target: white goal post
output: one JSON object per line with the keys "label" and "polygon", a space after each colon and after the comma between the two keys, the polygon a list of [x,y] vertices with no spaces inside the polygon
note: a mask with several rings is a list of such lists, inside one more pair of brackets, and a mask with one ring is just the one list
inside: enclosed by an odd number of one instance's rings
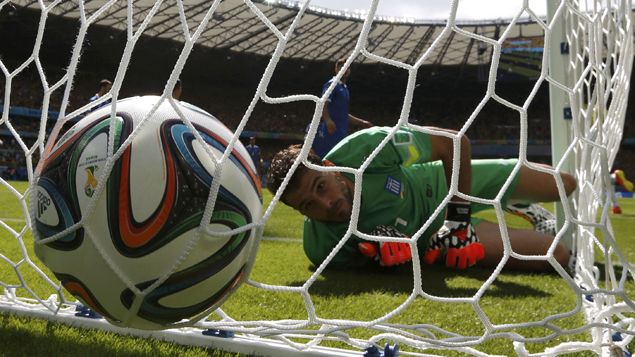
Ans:
{"label": "white goal post", "polygon": [[[464,121],[459,134],[466,134],[487,102],[495,102],[516,112],[520,120],[519,164],[527,164],[528,128],[528,109],[542,83],[549,85],[551,106],[551,135],[554,176],[558,170],[569,172],[577,178],[578,189],[570,199],[557,204],[557,213],[560,229],[556,239],[566,243],[575,254],[574,276],[556,263],[551,253],[546,257],[575,297],[575,310],[560,312],[539,321],[503,324],[492,323],[478,302],[504,268],[503,263],[494,270],[474,296],[463,298],[450,298],[431,295],[422,289],[422,267],[415,256],[412,272],[415,281],[413,291],[403,303],[383,316],[371,321],[326,318],[317,313],[310,291],[336,252],[356,232],[359,215],[359,196],[355,198],[350,229],[324,263],[300,286],[271,285],[250,278],[248,287],[274,293],[295,294],[305,303],[306,315],[299,319],[240,321],[219,308],[210,318],[179,329],[148,331],[120,328],[110,324],[69,297],[27,247],[33,245],[28,203],[33,186],[23,191],[16,190],[8,180],[0,177],[0,188],[18,202],[22,215],[18,224],[10,217],[0,217],[0,241],[9,241],[20,254],[19,260],[0,249],[0,260],[13,271],[11,279],[0,279],[0,313],[21,315],[128,335],[157,338],[182,344],[215,348],[247,354],[274,356],[380,356],[385,343],[400,345],[402,355],[442,355],[446,349],[476,356],[487,355],[480,346],[498,337],[512,341],[516,354],[527,356],[546,356],[587,351],[604,356],[623,354],[635,335],[635,270],[618,245],[609,214],[611,204],[610,173],[622,139],[629,94],[633,52],[632,3],[626,0],[572,0],[548,1],[548,18],[536,15],[528,0],[524,1],[497,39],[466,30],[457,19],[460,0],[448,0],[450,12],[443,29],[412,64],[381,56],[369,49],[369,33],[378,19],[376,15],[379,0],[373,0],[366,11],[356,14],[363,22],[357,39],[347,56],[346,69],[358,58],[393,66],[408,73],[401,112],[384,144],[401,126],[424,132],[424,128],[409,122],[417,75],[448,36],[460,35],[492,50],[487,86],[482,100]],[[24,156],[29,182],[33,184],[36,162],[63,135],[63,125],[77,119],[88,110],[109,100],[117,102],[136,45],[150,24],[169,6],[179,21],[183,48],[167,81],[160,100],[179,106],[170,95],[194,48],[212,22],[221,0],[200,3],[198,23],[189,22],[184,0],[128,1],[124,7],[126,25],[125,46],[111,91],[98,101],[67,112],[88,29],[101,17],[109,15],[121,3],[115,0],[93,2],[89,13],[84,0],[78,2],[79,31],[66,72],[58,81],[49,84],[39,58],[48,17],[58,13],[65,1],[0,1],[0,10],[15,6],[36,9],[40,14],[37,37],[31,56],[12,69],[1,57],[0,64],[5,83],[0,129],[8,132],[14,144],[10,149]],[[361,175],[379,149],[375,151],[359,170],[318,167],[307,162],[311,142],[315,138],[323,108],[335,83],[321,96],[300,93],[283,97],[271,97],[266,90],[289,42],[297,35],[304,14],[324,12],[305,1],[255,1],[233,2],[247,9],[266,26],[269,36],[275,40],[275,48],[250,102],[236,129],[231,147],[238,141],[259,102],[275,105],[304,101],[315,106],[300,157],[256,225],[261,236],[293,171],[301,164],[323,171],[344,171],[356,176],[356,190],[362,186]],[[527,16],[544,32],[544,48],[540,75],[525,102],[519,105],[509,102],[496,92],[497,73],[503,45],[516,23]],[[402,322],[394,320],[419,298],[450,304],[463,303],[471,305],[485,333],[476,337],[425,323]],[[28,66],[35,67],[42,81],[44,94],[40,107],[41,115],[34,142],[27,142],[14,125],[11,107],[20,84],[16,79]],[[266,10],[271,6],[281,6],[296,11],[284,28],[280,28],[267,17]],[[583,340],[562,342],[538,352],[530,352],[525,344],[547,342],[556,337],[585,334]],[[554,320],[572,316],[583,311],[585,323],[574,328],[561,328]],[[48,286],[48,294],[39,294],[22,272],[22,267],[28,267],[37,280]],[[62,97],[57,118],[49,117],[50,101],[54,94]],[[537,338],[522,332],[545,327],[554,333]],[[135,7],[139,3],[146,5],[143,20],[138,18]],[[499,217],[504,216],[499,198],[492,203]],[[562,180],[557,180],[561,197],[565,198]],[[46,123],[57,119],[51,132]],[[383,356],[398,355],[389,348]],[[460,139],[454,137],[456,152]],[[364,329],[363,338],[355,333]],[[502,235],[509,246],[509,236]],[[376,354],[368,348],[379,348]]]}

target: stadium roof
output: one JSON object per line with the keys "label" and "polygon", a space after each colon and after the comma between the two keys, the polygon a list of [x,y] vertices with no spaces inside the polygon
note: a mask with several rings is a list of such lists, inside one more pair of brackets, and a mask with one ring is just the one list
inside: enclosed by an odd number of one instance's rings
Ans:
{"label": "stadium roof", "polygon": [[[311,6],[303,16],[293,38],[287,45],[283,57],[311,60],[331,60],[347,56],[354,47],[361,31],[365,14],[359,11],[348,12]],[[198,41],[205,46],[241,52],[271,55],[278,40],[271,31],[242,0],[227,0],[221,2]],[[377,16],[369,33],[367,49],[376,55],[412,64],[427,50],[445,27],[445,21],[433,21]],[[491,47],[462,34],[453,31],[448,33],[427,57],[426,64],[442,65],[460,65],[484,63],[489,61]],[[79,18],[83,10],[85,19],[98,14],[94,23],[126,31],[128,14],[127,1],[86,0],[82,10],[76,1],[62,1],[51,9],[51,13],[68,17]],[[161,4],[144,32],[145,35],[184,41],[183,27],[176,2],[172,0]],[[301,7],[297,1],[268,1],[258,0],[253,3],[283,34],[290,25]],[[498,39],[511,20],[498,20],[484,21],[459,21],[457,25],[465,31],[494,39]],[[207,0],[183,0],[182,4],[189,29],[192,34],[214,2]],[[543,36],[543,32],[533,19],[527,17],[519,20],[508,33],[508,38]],[[132,17],[135,29],[146,19],[155,3],[151,0],[136,0]],[[22,0],[15,2],[33,8],[40,8],[37,0]],[[358,58],[360,62],[371,61],[366,58]]]}

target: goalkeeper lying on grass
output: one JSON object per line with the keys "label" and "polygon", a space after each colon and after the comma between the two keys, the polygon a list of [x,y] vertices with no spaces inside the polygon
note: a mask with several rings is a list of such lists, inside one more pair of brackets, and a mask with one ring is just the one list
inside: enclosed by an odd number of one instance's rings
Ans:
{"label": "goalkeeper lying on grass", "polygon": [[[453,140],[440,134],[430,135],[402,127],[377,155],[364,172],[363,176],[358,231],[372,235],[400,237],[412,237],[425,223],[448,195],[453,164]],[[318,171],[299,165],[280,199],[306,216],[303,241],[305,253],[314,264],[320,265],[346,233],[351,218],[355,177],[347,173]],[[445,208],[435,218],[417,242],[417,247],[423,261],[430,264],[442,258],[448,267],[465,268],[475,264],[493,266],[499,263],[503,255],[503,244],[498,224],[472,218],[471,214],[493,206],[473,203],[453,195]],[[550,213],[535,202],[555,201],[559,197],[554,176],[522,166],[504,195],[501,204],[508,211],[524,217],[534,225],[534,230],[508,229],[513,252],[526,255],[544,255],[552,244],[555,231],[555,223]],[[458,192],[481,198],[494,200],[517,163],[517,159],[471,160],[470,141],[462,136],[460,148],[460,167],[458,171]],[[384,266],[406,263],[412,259],[411,246],[405,242],[377,243],[352,236],[332,259],[328,267],[356,267],[375,261]],[[308,160],[316,165],[358,168],[388,134],[391,128],[374,127],[360,131],[347,137],[331,150],[322,162],[316,155],[309,155]],[[268,175],[268,188],[273,194],[277,191],[302,148],[296,144],[276,154],[272,161]],[[550,266],[546,261],[525,261],[509,259],[506,268],[540,270]],[[559,263],[567,267],[570,252],[562,244],[558,244],[553,254]],[[576,189],[575,179],[569,174],[560,173],[567,196]],[[457,133],[451,130],[434,128],[436,132]]]}

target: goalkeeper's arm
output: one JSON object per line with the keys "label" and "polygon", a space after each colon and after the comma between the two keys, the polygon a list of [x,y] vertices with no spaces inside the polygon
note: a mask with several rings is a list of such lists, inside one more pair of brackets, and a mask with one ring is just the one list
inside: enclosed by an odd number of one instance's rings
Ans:
{"label": "goalkeeper's arm", "polygon": [[[440,257],[441,253],[445,253],[445,262],[448,267],[463,269],[472,265],[484,258],[484,248],[479,241],[471,222],[471,214],[470,203],[454,194],[446,208],[446,219],[442,228],[430,238],[429,246],[424,255],[424,262],[431,264]],[[450,188],[453,171],[453,164],[455,156],[454,145],[454,140],[450,137],[439,135],[430,135],[432,160],[441,160],[443,164],[448,188]],[[471,145],[469,139],[463,134],[460,138],[458,181],[458,192],[469,195],[471,191]],[[434,129],[456,135],[456,131],[445,129],[436,128]]]}
{"label": "goalkeeper's arm", "polygon": [[[439,160],[443,163],[448,189],[450,185],[453,172],[452,170],[454,157],[454,146],[452,138],[441,135],[430,135],[431,149],[431,161]],[[471,144],[466,135],[461,135],[460,140],[458,183],[458,191],[469,195],[471,192],[471,161],[472,157],[471,152]],[[454,135],[459,133],[449,129],[437,128],[430,128],[432,129]],[[461,202],[465,202],[465,200],[454,195],[450,201]]]}

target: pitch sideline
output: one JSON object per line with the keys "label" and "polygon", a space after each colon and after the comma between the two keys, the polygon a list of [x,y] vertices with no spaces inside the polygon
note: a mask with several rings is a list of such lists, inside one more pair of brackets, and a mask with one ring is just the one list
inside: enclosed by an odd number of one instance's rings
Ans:
{"label": "pitch sideline", "polygon": [[[278,237],[268,237],[264,236],[261,240],[268,241],[280,242],[295,243],[301,243],[302,241],[303,240],[294,238]],[[0,217],[0,221],[5,222],[25,222],[25,219],[21,218],[8,218]]]}

